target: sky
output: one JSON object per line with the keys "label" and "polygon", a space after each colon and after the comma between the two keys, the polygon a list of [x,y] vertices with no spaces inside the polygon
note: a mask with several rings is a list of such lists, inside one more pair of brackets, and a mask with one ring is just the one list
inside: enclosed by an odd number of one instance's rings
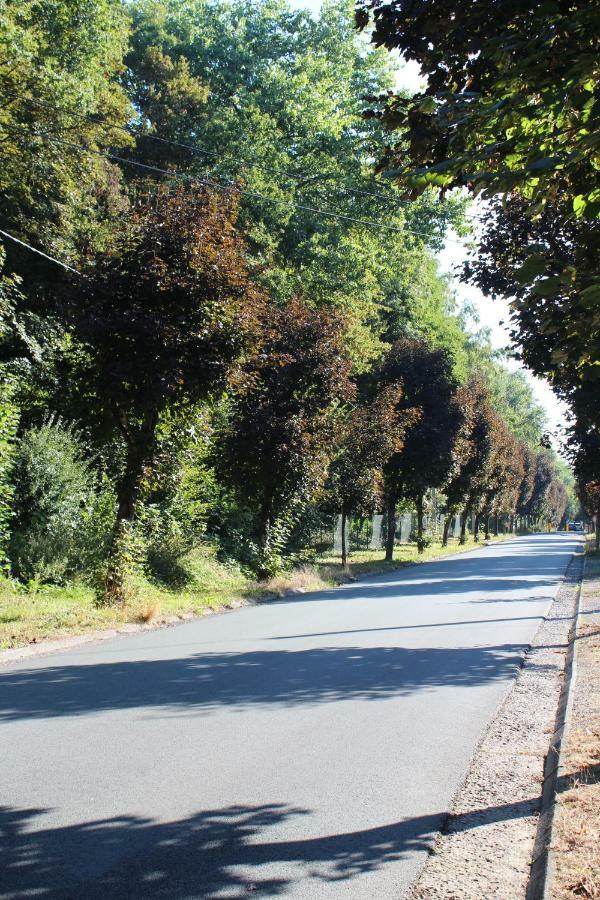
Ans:
{"label": "sky", "polygon": [[[479,327],[489,328],[492,345],[497,349],[510,348],[511,343],[509,333],[505,324],[509,319],[509,301],[494,300],[484,295],[479,289],[462,283],[454,272],[466,258],[466,249],[462,243],[454,240],[448,240],[444,249],[438,256],[441,270],[449,274],[459,300],[466,300],[476,309],[479,320]],[[557,451],[560,450],[561,433],[566,423],[567,406],[558,400],[547,382],[534,376],[517,361],[508,359],[505,363],[512,369],[521,368],[526,374],[536,399],[545,410],[549,429],[554,436],[552,441]],[[410,61],[404,63],[398,73],[397,85],[415,93],[423,83],[416,63]],[[300,8],[305,8],[315,13],[320,9],[321,0],[290,0],[291,5]]]}

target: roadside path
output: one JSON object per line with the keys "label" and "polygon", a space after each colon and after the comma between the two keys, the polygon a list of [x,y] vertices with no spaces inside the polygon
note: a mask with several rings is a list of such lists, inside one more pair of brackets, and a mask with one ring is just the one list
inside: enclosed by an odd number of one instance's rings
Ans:
{"label": "roadside path", "polygon": [[548,608],[580,538],[562,533],[521,538],[335,589],[132,636],[124,636],[0,669],[0,835],[0,898],[241,898],[253,895],[293,898],[402,898],[414,882],[481,735],[511,685],[522,656]]}

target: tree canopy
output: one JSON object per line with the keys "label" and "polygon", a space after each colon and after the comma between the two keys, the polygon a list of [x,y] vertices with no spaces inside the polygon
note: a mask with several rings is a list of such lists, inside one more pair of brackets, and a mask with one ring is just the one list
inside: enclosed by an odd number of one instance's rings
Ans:
{"label": "tree canopy", "polygon": [[[485,200],[481,245],[465,268],[465,275],[492,296],[504,296],[512,301],[512,335],[533,372],[549,379],[558,392],[570,402],[583,384],[598,385],[599,342],[598,338],[600,182],[598,167],[600,132],[598,2],[562,2],[558,0],[513,4],[476,0],[460,10],[449,0],[414,4],[406,0],[358,0],[357,21],[360,27],[372,26],[372,41],[417,62],[426,81],[424,89],[408,99],[393,92],[372,96],[368,114],[396,134],[393,142],[381,146],[379,168],[400,185],[405,197],[417,197],[433,185],[440,194],[462,187]],[[597,410],[589,406],[585,413],[597,422]]]}
{"label": "tree canopy", "polygon": [[[414,511],[420,549],[439,514],[473,513],[529,527],[557,516],[569,478],[540,447],[546,423],[522,374],[509,371],[483,331],[471,333],[468,307],[441,272],[436,256],[451,229],[458,238],[467,234],[467,199],[437,180],[408,184],[402,171],[374,173],[373,160],[386,141],[392,106],[412,103],[409,97],[390,99],[383,115],[364,116],[365,96],[391,96],[396,84],[395,60],[356,29],[350,0],[329,0],[315,17],[280,0],[139,0],[111,3],[104,0],[29,0],[0,9],[0,139],[3,149],[0,212],[0,562],[20,577],[67,578],[77,573],[104,589],[104,598],[124,600],[127,565],[154,577],[176,572],[183,552],[210,539],[217,553],[264,576],[309,557],[338,514],[366,537],[365,516],[387,511],[388,556],[393,556],[397,511]],[[503,256],[492,235],[470,276],[511,291],[541,220],[530,218],[522,253],[515,239]],[[569,377],[560,382],[590,408],[589,380],[576,383]],[[72,504],[62,502],[71,474],[81,488]],[[538,291],[535,280],[513,295],[531,311],[527,291]],[[531,353],[551,360],[557,347],[551,343]],[[592,208],[588,203],[577,220],[578,236]],[[36,547],[22,566],[29,531]]]}

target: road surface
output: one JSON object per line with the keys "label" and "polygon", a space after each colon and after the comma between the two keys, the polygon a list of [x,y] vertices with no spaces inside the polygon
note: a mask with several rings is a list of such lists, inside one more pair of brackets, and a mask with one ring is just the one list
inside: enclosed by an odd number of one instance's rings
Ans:
{"label": "road surface", "polygon": [[402,898],[408,892],[468,766],[479,738],[512,683],[521,657],[550,604],[580,537],[564,534],[527,537],[316,594],[248,608],[171,628],[115,638],[0,669],[0,857],[0,898],[246,898]]}

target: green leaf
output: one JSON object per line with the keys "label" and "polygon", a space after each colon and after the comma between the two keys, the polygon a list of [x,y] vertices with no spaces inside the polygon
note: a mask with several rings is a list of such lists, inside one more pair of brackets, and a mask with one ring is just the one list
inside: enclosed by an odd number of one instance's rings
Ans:
{"label": "green leaf", "polygon": [[433,114],[436,110],[436,105],[435,100],[432,96],[428,96],[418,104],[418,110],[425,114]]}
{"label": "green leaf", "polygon": [[527,284],[545,272],[547,265],[546,257],[540,253],[534,253],[528,257],[520,268],[516,271],[515,276],[517,280],[520,284]]}
{"label": "green leaf", "polygon": [[544,297],[550,296],[560,291],[562,284],[561,278],[558,276],[553,276],[544,279],[534,285],[533,291],[537,294]]}
{"label": "green leaf", "polygon": [[527,171],[546,171],[557,167],[557,166],[561,161],[559,157],[543,157],[535,160],[527,166]]}
{"label": "green leaf", "polygon": [[579,218],[584,214],[587,204],[587,200],[585,196],[580,194],[575,197],[573,201],[573,208],[576,216]]}
{"label": "green leaf", "polygon": [[588,303],[593,303],[600,302],[600,284],[594,284],[585,288],[580,291],[580,297],[584,299]]}

